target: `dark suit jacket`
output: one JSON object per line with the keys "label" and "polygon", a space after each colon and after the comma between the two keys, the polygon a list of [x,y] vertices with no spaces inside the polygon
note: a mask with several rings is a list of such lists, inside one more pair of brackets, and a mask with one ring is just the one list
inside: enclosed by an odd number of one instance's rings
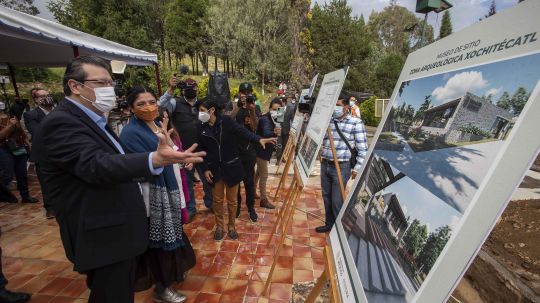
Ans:
{"label": "dark suit jacket", "polygon": [[[34,109],[23,113],[24,121],[26,128],[32,137],[33,137],[35,132],[39,127],[39,125],[41,122],[46,116],[45,112],[40,108],[38,107]],[[35,153],[31,152],[30,155],[30,162],[36,162],[36,158]]]}
{"label": "dark suit jacket", "polygon": [[34,138],[34,149],[39,162],[44,180],[49,189],[60,230],[61,237],[67,257],[74,263],[74,269],[81,272],[129,259],[141,254],[147,249],[148,235],[146,212],[139,186],[136,182],[152,176],[148,164],[148,153],[121,155],[105,133],[80,108],[65,99],[42,122]]}

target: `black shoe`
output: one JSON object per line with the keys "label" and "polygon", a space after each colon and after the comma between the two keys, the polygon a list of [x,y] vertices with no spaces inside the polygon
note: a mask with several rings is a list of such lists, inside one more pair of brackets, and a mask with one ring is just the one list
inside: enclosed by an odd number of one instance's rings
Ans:
{"label": "black shoe", "polygon": [[249,217],[252,222],[257,222],[258,218],[258,216],[255,210],[253,209],[249,210],[248,211]]}
{"label": "black shoe", "polygon": [[11,196],[6,200],[8,201],[0,201],[2,202],[13,203],[17,203],[19,202],[17,198],[15,196]]}
{"label": "black shoe", "polygon": [[214,238],[216,241],[220,241],[223,239],[224,233],[223,235],[223,230],[219,229],[216,229],[214,236]]}
{"label": "black shoe", "polygon": [[261,201],[260,199],[260,206],[264,208],[271,209],[275,209],[275,206],[266,199],[262,199]]}
{"label": "black shoe", "polygon": [[28,198],[24,198],[22,201],[22,203],[38,203],[39,201],[39,200],[33,197],[26,197]]}
{"label": "black shoe", "polygon": [[12,292],[8,290],[4,289],[5,290],[0,290],[0,302],[5,303],[20,303],[27,302],[31,297],[29,294],[17,292]]}
{"label": "black shoe", "polygon": [[239,218],[240,216],[241,208],[239,207],[237,207],[236,214],[236,218]]}
{"label": "black shoe", "polygon": [[315,231],[318,233],[324,233],[328,232],[333,228],[330,226],[325,225],[323,226],[316,227]]}
{"label": "black shoe", "polygon": [[56,214],[54,210],[50,209],[46,210],[46,215],[45,215],[47,219],[51,219],[55,218]]}
{"label": "black shoe", "polygon": [[231,239],[233,240],[237,240],[238,238],[238,234],[236,230],[229,230],[228,234]]}

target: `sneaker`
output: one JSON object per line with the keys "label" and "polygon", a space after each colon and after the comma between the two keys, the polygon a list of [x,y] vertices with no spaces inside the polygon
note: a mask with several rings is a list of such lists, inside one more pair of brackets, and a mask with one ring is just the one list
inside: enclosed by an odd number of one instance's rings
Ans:
{"label": "sneaker", "polygon": [[266,199],[262,199],[260,202],[260,206],[264,208],[271,209],[275,209],[275,206]]}
{"label": "sneaker", "polygon": [[223,239],[224,233],[223,235],[223,230],[221,229],[216,229],[214,236],[214,238],[216,241],[220,241]]}
{"label": "sneaker", "polygon": [[255,210],[253,209],[249,210],[248,209],[249,219],[253,222],[257,222],[258,218],[258,216]]}
{"label": "sneaker", "polygon": [[236,214],[236,218],[239,218],[241,213],[241,208],[239,207],[237,207]]}
{"label": "sneaker", "polygon": [[39,201],[39,200],[33,197],[26,197],[28,198],[24,198],[22,201],[22,203],[38,203]]}
{"label": "sneaker", "polygon": [[166,288],[161,294],[157,293],[154,291],[153,295],[153,299],[155,302],[172,303],[182,303],[186,301],[187,300],[186,296],[180,293],[174,291],[170,288]]}
{"label": "sneaker", "polygon": [[328,232],[333,228],[330,226],[325,225],[323,226],[316,227],[315,231],[318,233],[324,233]]}
{"label": "sneaker", "polygon": [[228,234],[231,239],[233,240],[237,240],[238,238],[238,234],[236,230],[232,229],[230,230],[229,230]]}

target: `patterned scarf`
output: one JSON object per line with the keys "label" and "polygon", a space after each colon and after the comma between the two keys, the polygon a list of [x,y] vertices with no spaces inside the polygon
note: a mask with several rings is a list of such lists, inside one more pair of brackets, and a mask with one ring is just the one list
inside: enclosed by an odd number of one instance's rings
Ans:
{"label": "patterned scarf", "polygon": [[[174,172],[173,164],[165,167],[160,175],[154,177],[150,182],[149,207],[150,222],[149,227],[149,248],[161,248],[168,251],[184,246],[184,242],[182,239],[182,220],[181,216],[182,206],[185,202],[183,190],[179,184]],[[144,122],[133,116],[124,128],[120,136],[120,140],[127,152],[133,153],[152,152],[156,150],[159,142],[159,138]]]}

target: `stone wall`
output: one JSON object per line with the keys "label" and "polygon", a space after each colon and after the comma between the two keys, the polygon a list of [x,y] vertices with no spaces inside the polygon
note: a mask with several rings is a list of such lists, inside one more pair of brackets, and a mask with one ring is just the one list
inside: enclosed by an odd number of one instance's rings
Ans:
{"label": "stone wall", "polygon": [[[510,112],[495,105],[481,98],[470,93],[467,93],[462,99],[459,106],[454,114],[454,118],[448,128],[450,130],[458,129],[463,126],[467,126],[469,123],[485,131],[490,131],[498,115],[499,116],[510,121],[512,120],[513,116]],[[465,105],[466,105],[468,101],[473,101],[481,103],[480,109],[476,112],[467,109]]]}

